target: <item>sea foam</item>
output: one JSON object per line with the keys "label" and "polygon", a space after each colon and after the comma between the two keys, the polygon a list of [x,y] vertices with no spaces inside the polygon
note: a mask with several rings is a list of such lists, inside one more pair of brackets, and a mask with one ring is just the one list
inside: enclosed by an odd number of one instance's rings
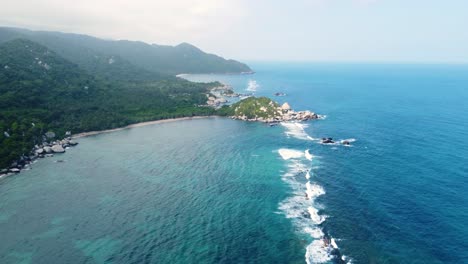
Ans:
{"label": "sea foam", "polygon": [[312,200],[321,195],[325,194],[325,193],[324,189],[320,186],[316,184],[312,184],[308,181],[306,184],[306,190],[307,198],[311,200]]}
{"label": "sea foam", "polygon": [[305,155],[304,154],[303,152],[298,150],[289,149],[281,148],[283,149],[279,149],[278,152],[284,160],[295,159],[301,158]]}
{"label": "sea foam", "polygon": [[307,246],[306,251],[305,259],[307,264],[318,263],[324,263],[328,262],[332,260],[332,256],[330,252],[329,248],[324,246],[322,240],[314,240],[312,243]]}
{"label": "sea foam", "polygon": [[314,140],[314,138],[310,137],[305,131],[305,130],[308,126],[305,124],[297,122],[281,122],[281,125],[286,128],[285,134],[289,137],[292,137],[303,140]]}
{"label": "sea foam", "polygon": [[253,80],[249,80],[246,90],[249,91],[253,92],[257,91],[257,89],[261,86],[256,82],[258,81]]}
{"label": "sea foam", "polygon": [[[311,175],[311,170],[318,167],[315,165],[312,169],[308,160],[312,160],[310,150],[301,151],[293,149],[282,148],[278,150],[279,155],[286,161],[287,170],[283,174],[282,179],[293,189],[293,194],[280,203],[279,208],[287,218],[291,219],[299,232],[309,235],[311,239],[311,244],[307,246],[306,263],[317,263],[326,262],[332,258],[330,245],[325,247],[323,239],[325,235],[319,225],[326,220],[326,216],[318,214],[320,205],[315,202],[316,198],[325,193],[324,189],[319,185],[310,181]],[[299,175],[304,175],[308,179],[305,185],[305,196],[304,193],[304,184]]]}

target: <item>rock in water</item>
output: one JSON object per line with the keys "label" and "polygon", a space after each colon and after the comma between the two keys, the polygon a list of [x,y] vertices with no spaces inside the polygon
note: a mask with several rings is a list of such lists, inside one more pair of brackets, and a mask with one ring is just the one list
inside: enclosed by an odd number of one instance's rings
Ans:
{"label": "rock in water", "polygon": [[54,153],[63,153],[65,152],[64,148],[60,145],[53,145],[51,148]]}
{"label": "rock in water", "polygon": [[330,144],[334,143],[333,139],[331,138],[322,138],[322,141],[320,141],[324,144]]}

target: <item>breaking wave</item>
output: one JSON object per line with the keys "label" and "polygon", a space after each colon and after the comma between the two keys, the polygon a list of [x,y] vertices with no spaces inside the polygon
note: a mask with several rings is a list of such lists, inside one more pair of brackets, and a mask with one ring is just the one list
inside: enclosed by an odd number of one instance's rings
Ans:
{"label": "breaking wave", "polygon": [[305,130],[308,126],[305,124],[297,122],[281,122],[281,125],[286,128],[286,129],[285,133],[287,137],[292,137],[303,140],[314,140],[314,138],[310,137],[305,131]]}
{"label": "breaking wave", "polygon": [[253,92],[257,91],[257,89],[261,86],[254,80],[249,80],[246,90],[249,91]]}
{"label": "breaking wave", "polygon": [[[327,216],[321,213],[323,206],[315,200],[326,193],[323,187],[318,184],[314,179],[314,175],[313,171],[319,168],[318,161],[309,149],[303,150],[285,148],[281,148],[277,152],[286,163],[287,168],[282,175],[282,179],[292,188],[292,195],[280,203],[279,208],[284,215],[291,220],[299,232],[308,236],[309,244],[306,248],[305,260],[307,264],[316,263],[325,263],[335,259],[340,263],[345,263],[344,258],[340,253],[335,239],[326,234],[322,228],[322,223],[327,220]],[[303,140],[315,140],[305,132],[306,124],[294,122],[284,122],[280,124],[286,129],[285,133],[287,137],[292,137]]]}

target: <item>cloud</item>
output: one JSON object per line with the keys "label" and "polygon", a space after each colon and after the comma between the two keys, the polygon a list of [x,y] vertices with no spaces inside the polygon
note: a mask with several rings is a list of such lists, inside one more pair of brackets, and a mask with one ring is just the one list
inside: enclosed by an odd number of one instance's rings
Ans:
{"label": "cloud", "polygon": [[25,27],[39,29],[58,30],[92,34],[103,37],[119,39],[124,38],[143,40],[151,42],[161,42],[172,43],[176,40],[180,42],[194,34],[199,34],[203,30],[211,29],[216,30],[222,27],[236,22],[243,14],[240,1],[196,0],[162,1],[158,0],[135,0],[131,1],[113,0],[82,0],[74,1],[52,0],[16,0],[3,3],[0,12],[0,23],[5,25]]}
{"label": "cloud", "polygon": [[187,41],[206,51],[224,56],[228,58],[258,60],[346,60],[355,61],[366,60],[381,61],[385,60],[414,61],[435,60],[468,61],[467,48],[468,36],[461,26],[467,24],[466,10],[468,5],[465,1],[426,1],[423,8],[420,1],[388,0],[295,0],[287,2],[279,0],[74,0],[3,0],[0,9],[0,25],[22,27],[39,30],[52,30],[87,34],[103,38],[138,40],[153,43],[174,45]]}

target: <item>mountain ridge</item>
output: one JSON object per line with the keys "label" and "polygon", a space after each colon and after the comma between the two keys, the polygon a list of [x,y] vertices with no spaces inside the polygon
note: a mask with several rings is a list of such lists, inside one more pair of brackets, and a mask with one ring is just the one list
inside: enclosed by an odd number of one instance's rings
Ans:
{"label": "mountain ridge", "polygon": [[[0,27],[0,43],[19,38],[28,39],[45,46],[56,52],[61,56],[75,63],[79,64],[82,68],[86,68],[90,71],[88,64],[93,61],[93,56],[114,56],[119,57],[142,70],[156,74],[160,74],[159,78],[164,78],[164,75],[175,75],[183,73],[239,73],[252,72],[249,66],[243,63],[230,59],[225,59],[217,55],[208,53],[189,43],[183,42],[175,46],[161,45],[153,43],[149,44],[141,41],[121,40],[107,40],[84,34],[67,33],[50,31],[36,31],[20,28],[4,27]],[[76,57],[78,53],[82,57]]]}

